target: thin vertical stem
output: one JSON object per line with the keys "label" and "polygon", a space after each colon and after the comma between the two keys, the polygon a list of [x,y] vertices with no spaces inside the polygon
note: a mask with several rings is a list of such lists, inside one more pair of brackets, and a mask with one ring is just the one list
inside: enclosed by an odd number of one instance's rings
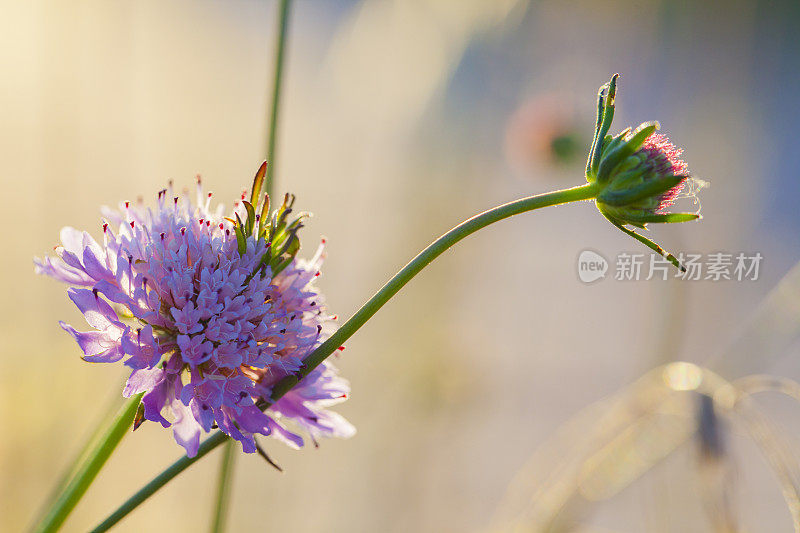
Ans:
{"label": "thin vertical stem", "polygon": [[34,531],[39,532],[49,532],[58,530],[84,494],[100,470],[131,426],[141,400],[142,393],[129,399],[118,412],[113,422],[98,441],[82,464],[43,520],[37,525]]}
{"label": "thin vertical stem", "polygon": [[283,68],[286,45],[286,38],[288,23],[290,0],[280,0],[278,22],[278,30],[275,51],[274,72],[268,134],[267,159],[268,164],[266,176],[265,191],[272,196],[274,186],[275,156],[277,141],[277,130],[281,89],[283,76]]}
{"label": "thin vertical stem", "polygon": [[[286,45],[290,0],[279,0],[278,29],[276,39],[274,61],[274,72],[272,89],[271,108],[268,126],[267,164],[264,190],[269,196],[273,196],[274,185],[275,154],[277,143],[277,131],[283,73],[283,68]],[[235,461],[235,442],[228,441],[221,460],[217,496],[211,531],[217,533],[224,531],[228,508]],[[258,197],[253,199],[258,202]]]}
{"label": "thin vertical stem", "polygon": [[232,440],[228,440],[224,447],[221,462],[218,483],[218,488],[215,508],[211,530],[214,533],[220,533],[224,531],[232,488],[233,468],[235,464],[236,452],[236,442]]}

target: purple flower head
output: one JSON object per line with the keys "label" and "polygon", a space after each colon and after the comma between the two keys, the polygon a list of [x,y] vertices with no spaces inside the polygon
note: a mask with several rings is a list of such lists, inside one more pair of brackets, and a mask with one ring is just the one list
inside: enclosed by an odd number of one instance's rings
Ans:
{"label": "purple flower head", "polygon": [[350,388],[329,363],[319,366],[265,413],[255,405],[261,400],[270,401],[271,386],[284,377],[300,370],[304,358],[336,329],[334,318],[326,312],[323,298],[314,284],[324,258],[324,241],[310,261],[297,259],[302,216],[289,220],[294,198],[287,195],[279,209],[271,213],[266,195],[259,216],[252,205],[259,195],[261,166],[250,201],[238,201],[229,217],[223,216],[223,205],[211,210],[211,193],[204,194],[198,178],[196,201],[174,195],[171,187],[160,192],[154,207],[124,203],[119,210],[105,209],[102,242],[95,241],[88,233],[64,227],[55,258],[35,259],[36,271],[73,286],[67,292],[92,329],[82,332],[62,322],[60,326],[77,340],[87,362],[122,362],[133,370],[122,393],[127,397],[142,393],[143,418],[173,429],[175,439],[191,457],[197,453],[201,434],[217,427],[242,443],[245,452],[256,452],[254,434],[271,435],[296,447],[304,443],[297,430],[304,430],[315,441],[320,436],[350,437],[355,430],[346,420],[325,408],[346,398]]}

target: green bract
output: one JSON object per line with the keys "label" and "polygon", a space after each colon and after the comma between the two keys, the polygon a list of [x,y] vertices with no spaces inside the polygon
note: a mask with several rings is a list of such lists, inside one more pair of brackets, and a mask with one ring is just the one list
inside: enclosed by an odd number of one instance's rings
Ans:
{"label": "green bract", "polygon": [[267,163],[265,160],[258,170],[254,178],[250,201],[242,200],[247,216],[243,222],[237,213],[236,220],[232,220],[239,250],[243,254],[247,249],[247,238],[252,236],[259,240],[264,239],[269,247],[262,259],[259,269],[269,266],[273,277],[286,268],[297,254],[300,248],[300,242],[296,232],[303,227],[302,221],[310,216],[307,212],[301,213],[293,219],[289,219],[295,199],[294,195],[286,194],[280,207],[273,212],[270,219],[270,198],[268,194],[264,194],[260,214],[256,214],[256,207],[260,204],[258,200],[267,169]]}

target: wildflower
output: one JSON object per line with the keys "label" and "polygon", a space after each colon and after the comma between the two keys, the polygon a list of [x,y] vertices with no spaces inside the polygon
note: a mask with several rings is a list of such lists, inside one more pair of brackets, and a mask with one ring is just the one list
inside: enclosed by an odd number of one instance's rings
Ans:
{"label": "wildflower", "polygon": [[[689,174],[687,164],[680,159],[682,151],[671,143],[666,136],[656,133],[659,128],[658,122],[645,122],[633,131],[627,128],[615,136],[608,134],[613,119],[618,75],[614,75],[610,82],[601,87],[598,96],[598,113],[594,140],[586,168],[586,178],[588,182],[598,184],[601,189],[596,198],[597,207],[604,216],[616,226],[666,258],[683,271],[686,270],[675,257],[650,240],[625,226],[630,225],[644,230],[647,223],[672,223],[692,221],[701,218],[698,213],[671,213],[666,211],[688,186],[703,186]],[[687,196],[695,196],[694,192],[690,189]]]}
{"label": "wildflower", "polygon": [[118,211],[106,209],[102,244],[87,233],[64,227],[56,256],[35,260],[36,271],[74,286],[67,293],[93,329],[84,333],[62,322],[60,326],[77,340],[87,362],[122,363],[133,369],[122,394],[128,398],[144,392],[136,425],[147,419],[173,429],[174,437],[191,458],[197,453],[201,434],[216,427],[241,442],[245,452],[256,452],[255,434],[271,435],[295,447],[304,445],[297,428],[307,431],[313,441],[322,436],[349,437],[355,430],[345,419],[326,408],[346,399],[350,385],[338,375],[334,366],[326,362],[301,380],[292,390],[263,413],[260,406],[271,401],[271,386],[303,368],[303,359],[336,329],[334,318],[326,312],[324,299],[314,284],[324,258],[324,240],[311,260],[296,259],[300,245],[297,233],[306,214],[290,219],[294,197],[286,195],[282,205],[271,213],[268,195],[258,202],[265,169],[264,163],[256,175],[249,203],[244,194],[229,217],[223,216],[223,205],[211,210],[212,193],[204,194],[198,177],[196,202],[189,201],[188,195],[174,196],[172,186],[159,192],[154,209],[125,202]]}

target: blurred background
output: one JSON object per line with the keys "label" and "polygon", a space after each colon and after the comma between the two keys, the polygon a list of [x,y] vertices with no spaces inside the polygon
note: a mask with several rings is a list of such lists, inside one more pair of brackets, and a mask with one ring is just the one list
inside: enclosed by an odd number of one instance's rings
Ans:
{"label": "blurred background", "polygon": [[[800,223],[796,125],[800,119],[800,52],[797,39],[800,5],[795,1],[657,2],[400,0],[327,2],[299,0],[292,7],[276,168],[277,190],[297,193],[299,208],[315,213],[304,232],[306,244],[326,235],[330,254],[320,281],[332,311],[345,319],[424,245],[468,216],[508,200],[580,183],[593,125],[597,88],[615,72],[621,72],[614,131],[654,118],[679,146],[695,175],[711,183],[702,195],[703,222],[653,229],[654,237],[674,252],[759,252],[764,256],[758,281],[601,281],[587,286],[576,277],[576,256],[588,247],[608,257],[646,251],[605,221],[590,203],[547,210],[501,222],[464,241],[428,268],[356,335],[337,363],[354,388],[350,400],[336,409],[359,428],[354,438],[296,452],[269,440],[268,451],[286,472],[280,475],[256,455],[238,457],[230,521],[231,531],[490,531],[511,483],[538,448],[555,443],[555,463],[592,432],[583,409],[616,393],[659,364],[679,359],[707,365],[729,380],[752,372],[800,377],[791,328],[778,334],[780,350],[731,353],[727,348],[755,308],[800,257]],[[277,4],[272,2],[3,2],[0,23],[0,180],[7,242],[0,271],[0,531],[28,528],[58,476],[118,395],[125,370],[119,365],[87,365],[56,321],[83,323],[61,285],[33,274],[32,257],[50,253],[65,224],[101,234],[99,207],[142,196],[149,201],[168,179],[188,188],[198,172],[217,199],[236,198],[264,158]],[[714,531],[704,504],[697,449],[687,442],[643,477],[605,501],[583,502],[585,531]],[[168,432],[148,423],[126,438],[66,524],[65,531],[86,531],[181,454]],[[737,520],[742,531],[792,531],[792,521],[769,463],[743,431],[731,423],[725,431]],[[119,525],[118,531],[186,531],[208,528],[220,454],[218,450],[169,484]],[[800,432],[797,404],[770,396],[761,403],[791,443]],[[577,424],[566,437],[553,437],[570,420]]]}

